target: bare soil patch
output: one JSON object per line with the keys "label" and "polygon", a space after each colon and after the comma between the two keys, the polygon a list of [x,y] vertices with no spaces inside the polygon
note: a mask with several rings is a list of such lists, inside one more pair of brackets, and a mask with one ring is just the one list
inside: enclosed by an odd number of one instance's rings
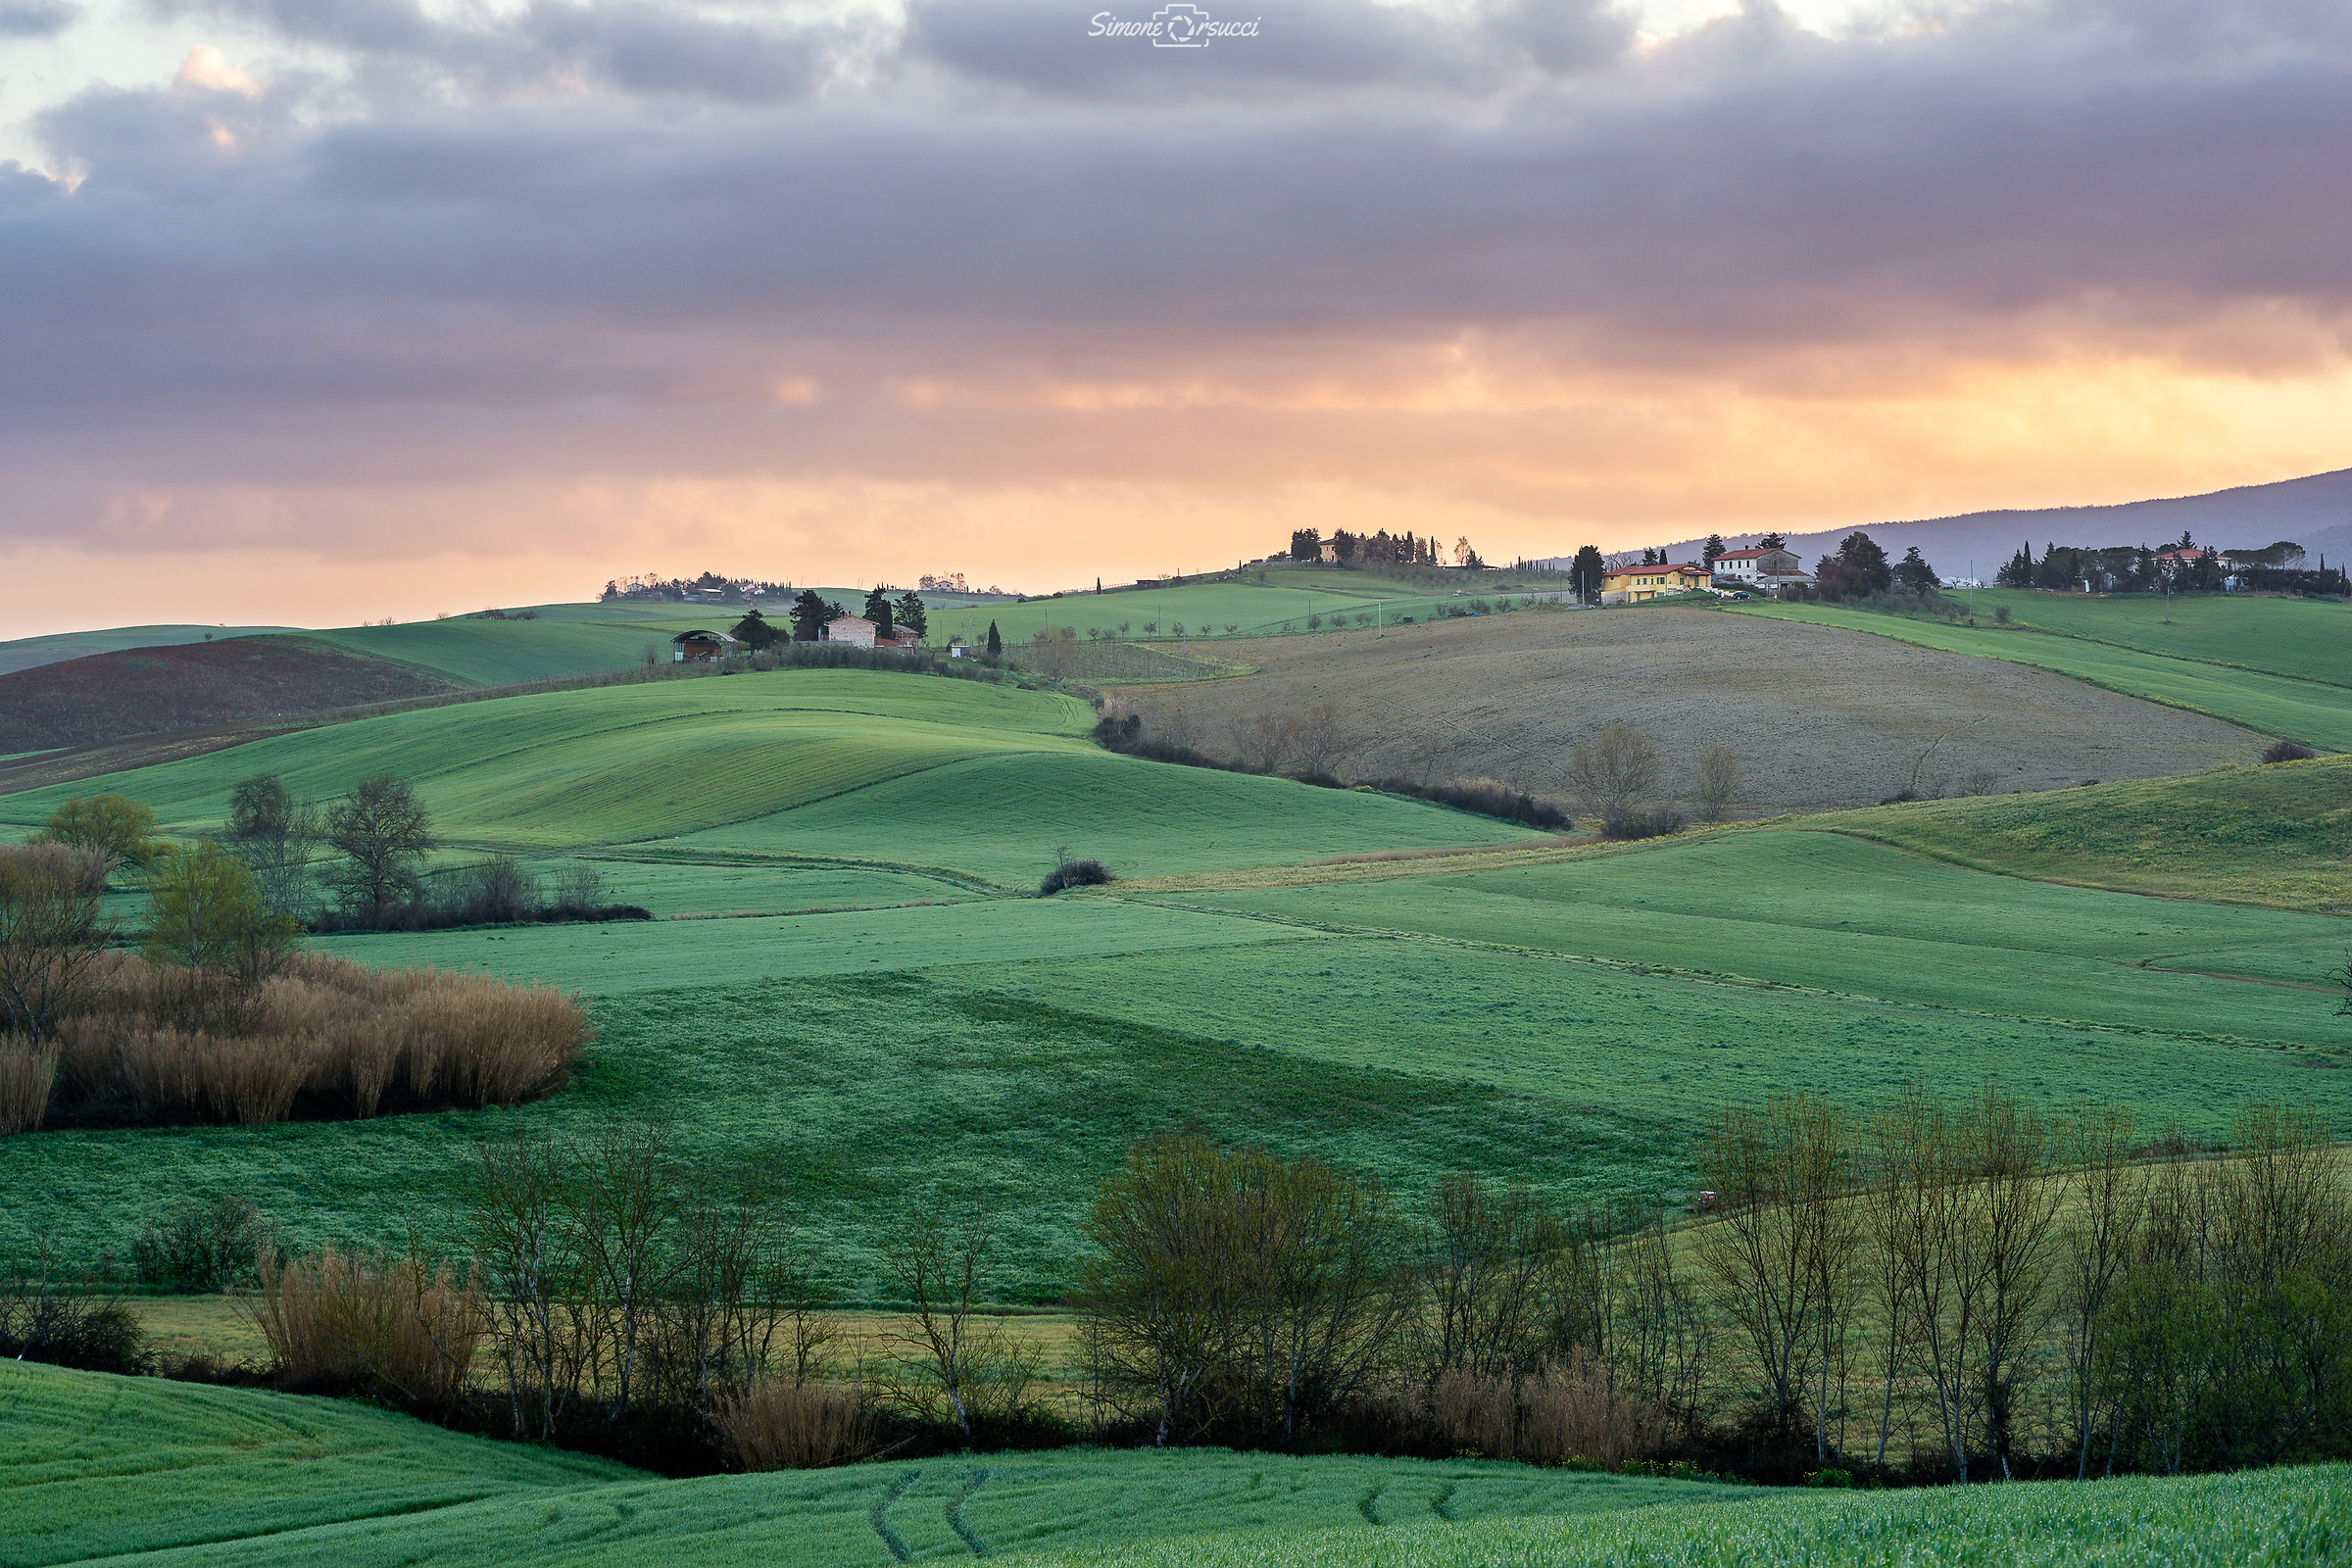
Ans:
{"label": "bare soil patch", "polygon": [[2217,719],[2139,701],[2024,665],[1933,650],[1842,629],[1682,608],[1517,613],[1388,629],[1220,644],[1220,655],[1259,666],[1260,674],[1218,681],[1120,688],[1119,694],[1156,733],[1220,757],[1240,755],[1234,727],[1267,711],[1304,712],[1326,699],[1335,704],[1344,777],[1493,777],[1539,794],[1566,798],[1566,754],[1609,721],[1646,732],[1661,754],[1661,799],[1685,796],[1698,756],[1719,743],[1740,756],[1745,774],[1735,816],[1873,804],[1907,788],[1923,748],[1936,747],[1920,773],[1924,793],[1959,794],[1973,781],[1999,794],[2186,772],[2258,756],[2262,739]]}
{"label": "bare soil patch", "polygon": [[303,638],[268,637],[136,649],[80,658],[0,675],[0,755],[91,745],[140,733],[203,727],[442,693],[458,689],[461,683],[410,665],[358,655]]}

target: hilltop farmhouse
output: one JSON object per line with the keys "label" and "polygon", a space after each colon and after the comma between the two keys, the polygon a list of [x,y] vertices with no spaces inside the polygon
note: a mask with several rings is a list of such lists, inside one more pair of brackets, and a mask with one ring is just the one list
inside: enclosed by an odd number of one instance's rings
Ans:
{"label": "hilltop farmhouse", "polygon": [[1628,565],[1609,571],[1604,578],[1600,600],[1603,606],[1642,602],[1692,589],[1703,589],[1709,585],[1710,575],[1705,566],[1691,564]]}
{"label": "hilltop farmhouse", "polygon": [[1794,553],[1780,547],[1756,547],[1727,552],[1716,557],[1711,564],[1713,576],[1719,584],[1727,580],[1743,585],[1754,584],[1767,575],[1801,574],[1801,562]]}

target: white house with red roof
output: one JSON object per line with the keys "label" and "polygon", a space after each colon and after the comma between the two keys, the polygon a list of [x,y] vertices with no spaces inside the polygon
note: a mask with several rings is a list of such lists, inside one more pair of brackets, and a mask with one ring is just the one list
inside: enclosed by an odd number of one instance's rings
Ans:
{"label": "white house with red roof", "polygon": [[1711,564],[1712,574],[1718,581],[1729,579],[1742,585],[1752,584],[1768,575],[1783,576],[1801,573],[1801,563],[1795,553],[1780,547],[1755,547],[1727,552],[1715,558]]}

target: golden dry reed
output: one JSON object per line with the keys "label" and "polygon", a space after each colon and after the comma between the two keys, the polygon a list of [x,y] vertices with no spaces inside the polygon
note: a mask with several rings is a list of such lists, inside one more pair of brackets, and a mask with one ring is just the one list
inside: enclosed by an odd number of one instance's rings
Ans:
{"label": "golden dry reed", "polygon": [[763,1380],[736,1398],[721,1405],[713,1418],[722,1440],[740,1467],[747,1472],[816,1468],[855,1462],[874,1452],[879,1427],[877,1412],[862,1386]]}
{"label": "golden dry reed", "polygon": [[144,1119],[259,1125],[284,1119],[300,1106],[310,1113],[366,1117],[407,1106],[511,1104],[560,1089],[593,1032],[576,998],[550,988],[515,986],[485,976],[420,969],[381,970],[318,955],[298,955],[258,985],[243,988],[125,954],[108,954],[93,972],[81,1004],[59,1026],[63,1097],[71,1102],[127,1108]]}
{"label": "golden dry reed", "polygon": [[459,1281],[445,1263],[428,1268],[416,1258],[390,1259],[363,1252],[338,1252],[331,1244],[316,1256],[281,1263],[265,1248],[258,1264],[261,1291],[245,1307],[269,1345],[277,1371],[305,1381],[383,1384],[421,1405],[448,1406],[466,1390],[475,1353],[488,1326],[486,1302],[471,1272]]}
{"label": "golden dry reed", "polygon": [[1665,1410],[1621,1389],[1607,1366],[1574,1348],[1566,1359],[1519,1380],[1451,1369],[1438,1377],[1430,1393],[1431,1418],[1449,1443],[1495,1456],[1540,1464],[1563,1464],[1575,1459],[1614,1470],[1630,1460],[1651,1457],[1666,1447],[1671,1426]]}
{"label": "golden dry reed", "polygon": [[37,1130],[44,1121],[61,1053],[54,1047],[32,1050],[0,1038],[0,1136]]}

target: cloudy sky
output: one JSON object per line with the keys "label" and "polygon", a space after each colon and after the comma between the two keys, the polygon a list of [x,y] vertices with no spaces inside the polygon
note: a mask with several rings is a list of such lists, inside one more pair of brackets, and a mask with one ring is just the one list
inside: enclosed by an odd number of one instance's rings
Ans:
{"label": "cloudy sky", "polygon": [[[586,595],[614,573],[714,569],[849,584],[951,571],[1031,590],[1231,563],[1310,524],[1470,536],[1491,559],[1723,532],[2191,492],[2352,466],[2352,10],[2336,0],[2113,0],[1721,7],[1708,0],[1264,0],[1198,12],[1257,29],[1193,49],[1092,33],[1103,0],[788,5],[755,0],[0,0],[0,635],[166,618],[335,623]],[[1155,0],[1103,14],[1148,23]]]}

